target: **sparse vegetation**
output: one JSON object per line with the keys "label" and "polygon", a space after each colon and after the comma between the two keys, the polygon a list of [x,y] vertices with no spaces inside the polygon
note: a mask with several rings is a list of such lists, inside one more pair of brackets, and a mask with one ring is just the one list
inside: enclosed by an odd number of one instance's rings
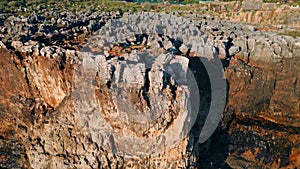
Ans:
{"label": "sparse vegetation", "polygon": [[[13,1],[5,0],[0,1],[0,13],[17,13],[21,15],[25,15],[26,16],[30,14],[34,11],[37,12],[45,9],[55,11],[63,10],[76,11],[80,11],[86,9],[96,10],[101,11],[107,12],[111,11],[130,12],[146,11],[159,12],[165,11],[166,12],[179,11],[187,11],[191,10],[191,6],[182,5],[184,4],[199,2],[199,0],[187,0],[177,1],[181,4],[173,4],[167,5],[159,3],[145,2],[144,3],[134,2],[115,1],[107,0],[63,0],[59,1],[53,0],[46,1],[48,0],[17,0]],[[159,0],[156,2],[160,2],[163,0]],[[201,6],[197,3],[195,5]],[[183,16],[184,12],[182,12]]]}
{"label": "sparse vegetation", "polygon": [[139,3],[129,3],[119,1],[101,0],[64,0],[60,1],[52,0],[46,1],[48,0],[27,0],[29,1],[22,0],[10,1],[6,0],[2,0],[0,3],[0,13],[18,13],[16,12],[23,14],[34,11],[38,9],[58,10],[65,9],[78,11],[84,9],[96,9],[102,11],[114,11],[118,10],[122,12],[132,11],[130,12],[132,12],[144,10],[149,11],[154,9],[154,10],[158,8],[156,4],[145,3],[142,5]]}
{"label": "sparse vegetation", "polygon": [[282,35],[286,35],[291,36],[295,38],[296,37],[300,37],[300,30],[287,30],[281,33],[278,34]]}
{"label": "sparse vegetation", "polygon": [[282,2],[282,0],[263,0],[263,2],[268,3],[275,3]]}
{"label": "sparse vegetation", "polygon": [[300,0],[296,0],[292,5],[298,6],[296,5],[300,6]]}
{"label": "sparse vegetation", "polygon": [[[91,9],[95,9],[103,11],[114,11],[118,10],[122,12],[126,12],[131,11],[131,12],[140,11],[156,11],[158,12],[166,8],[156,3],[137,3],[117,1],[105,0],[63,0],[59,1],[53,0],[46,1],[48,0],[17,0],[13,1],[5,0],[1,0],[0,5],[0,13],[13,13],[20,12],[24,13],[32,11],[38,9],[47,9],[56,10],[63,9],[74,10]],[[179,3],[189,3],[198,2],[198,0],[184,0]],[[156,1],[159,2],[161,1]]]}

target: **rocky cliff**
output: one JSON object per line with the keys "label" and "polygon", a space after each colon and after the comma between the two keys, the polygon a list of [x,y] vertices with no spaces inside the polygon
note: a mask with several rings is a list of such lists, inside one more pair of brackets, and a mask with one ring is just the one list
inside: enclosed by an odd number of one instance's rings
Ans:
{"label": "rocky cliff", "polygon": [[[299,5],[292,5],[288,3],[267,3],[260,0],[247,0],[243,1],[218,2],[204,3],[203,4],[200,11],[206,10],[213,14],[217,17],[223,18],[235,22],[240,22],[257,25],[258,27],[262,27],[267,26],[279,30],[283,28],[291,28],[298,29],[300,28],[299,21]],[[195,12],[198,11],[196,6],[195,8]]]}
{"label": "rocky cliff", "polygon": [[300,166],[300,119],[299,115],[300,103],[300,39],[266,32],[255,31],[253,27],[224,21],[213,20],[208,17],[201,17],[196,20],[191,20],[166,14],[145,13],[131,14],[87,12],[76,13],[50,13],[34,14],[27,17],[1,15],[0,96],[1,119],[0,136],[0,167],[5,168],[143,168],[220,168],[296,168]]}

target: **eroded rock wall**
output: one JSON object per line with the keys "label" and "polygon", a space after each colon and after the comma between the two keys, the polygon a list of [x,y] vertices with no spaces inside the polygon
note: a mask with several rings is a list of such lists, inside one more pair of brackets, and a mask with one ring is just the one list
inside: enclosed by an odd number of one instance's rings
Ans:
{"label": "eroded rock wall", "polygon": [[[0,133],[1,155],[0,166],[6,168],[104,168],[141,167],[158,168],[199,167],[266,168],[275,167],[290,168],[299,166],[299,129],[300,90],[299,86],[300,50],[300,39],[270,33],[255,31],[249,26],[220,21],[205,19],[198,21],[190,21],[180,18],[170,20],[170,28],[164,28],[167,32],[161,31],[153,35],[126,37],[123,46],[108,47],[106,52],[101,50],[102,43],[89,45],[85,48],[81,48],[90,35],[105,23],[93,27],[94,23],[88,18],[85,22],[87,27],[78,27],[78,35],[67,40],[61,37],[70,37],[77,29],[77,25],[67,21],[61,23],[63,27],[56,27],[54,22],[51,29],[43,29],[43,16],[29,16],[28,24],[19,23],[22,18],[12,17],[6,19],[1,31],[6,31],[1,40],[0,72],[1,122]],[[113,137],[109,133],[104,137],[95,136],[100,125],[96,118],[97,112],[93,114],[77,114],[82,109],[75,107],[82,104],[93,105],[88,96],[85,101],[74,102],[76,95],[72,94],[73,86],[88,79],[73,79],[81,70],[76,66],[87,51],[96,53],[91,62],[98,62],[97,70],[102,76],[96,75],[96,82],[92,89],[97,94],[95,104],[103,111],[104,117],[116,131],[128,127],[128,133],[140,137],[157,135],[174,126],[168,124],[176,119],[182,111],[186,113],[188,105],[183,104],[190,91],[184,87],[185,82],[176,82],[172,77],[190,69],[197,80],[202,101],[199,112],[209,112],[210,84],[204,81],[205,69],[197,56],[203,57],[208,64],[218,57],[222,60],[227,84],[227,102],[221,123],[212,138],[202,144],[198,144],[199,128],[192,129],[189,135],[182,138],[177,144],[162,153],[159,158],[149,156],[141,158],[133,158],[116,151]],[[150,107],[158,109],[167,110],[153,123],[161,125],[153,128],[130,121],[126,123],[121,119],[122,113],[127,113],[125,102],[138,110],[149,111]],[[153,18],[153,23],[159,22],[159,18],[172,18],[167,14],[142,13],[140,18],[147,16]],[[179,28],[188,29],[193,36],[182,35],[181,43],[176,43],[174,39]],[[160,69],[166,61],[174,65],[173,76],[169,76]],[[132,64],[142,58],[137,53],[146,50],[153,55],[144,55],[144,63]],[[116,17],[115,14],[94,14],[89,15],[97,18]],[[198,115],[196,126],[203,126],[205,114]],[[34,31],[21,31],[24,28]],[[182,70],[176,75],[179,66]],[[69,17],[68,14],[57,17]],[[156,102],[165,103],[160,106]],[[9,27],[13,23],[16,27]],[[82,123],[87,119],[89,123]]]}

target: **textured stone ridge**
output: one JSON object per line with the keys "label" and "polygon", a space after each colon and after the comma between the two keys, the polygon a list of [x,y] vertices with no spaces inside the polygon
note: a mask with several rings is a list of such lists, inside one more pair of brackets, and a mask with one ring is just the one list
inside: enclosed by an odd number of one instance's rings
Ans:
{"label": "textured stone ridge", "polygon": [[[192,21],[166,14],[141,13],[128,16],[124,15],[121,20],[134,19],[144,30],[127,30],[124,23],[119,29],[110,29],[108,25],[121,15],[114,13],[87,13],[75,15],[68,13],[57,15],[58,21],[48,19],[47,13],[39,15],[35,14],[26,18],[15,16],[2,19],[5,26],[1,26],[0,59],[0,139],[0,168],[142,168],[228,168],[292,168],[299,167],[300,101],[300,39],[269,33],[256,31],[250,26],[204,18]],[[119,133],[121,129],[127,130],[124,135],[139,138],[147,137],[152,138],[171,129],[177,130],[178,125],[172,124],[190,110],[184,108],[199,104],[194,102],[186,103],[188,97],[193,95],[188,79],[194,78],[198,86],[200,100],[199,113],[194,119],[196,123],[187,136],[182,137],[169,147],[165,147],[161,154],[148,155],[152,153],[149,147],[142,152],[148,154],[139,158],[132,158],[133,145],[124,144],[109,132]],[[227,102],[221,123],[211,138],[204,143],[198,145],[199,130],[203,125],[210,107],[211,87],[204,64],[213,64],[218,57],[222,61],[227,82]],[[154,33],[146,30],[152,30],[151,25],[155,25],[168,21],[169,27],[157,27]],[[152,16],[148,25],[138,21]],[[89,39],[87,38],[101,27],[98,34]],[[142,119],[142,111],[152,115]],[[44,20],[49,20],[51,25],[44,25]],[[108,39],[116,35],[119,39]],[[153,108],[163,110],[151,112]],[[136,34],[129,34],[136,31],[142,33]],[[102,128],[105,122],[109,127]],[[132,119],[126,121],[126,115]],[[183,30],[181,35],[178,30]],[[129,111],[130,108],[137,111]]]}
{"label": "textured stone ridge", "polygon": [[[90,62],[85,65],[87,69],[91,68],[93,64],[99,65],[98,70],[94,72],[81,70],[82,71],[76,72],[79,76],[74,82],[75,89],[73,94],[76,100],[74,106],[79,119],[86,131],[92,134],[93,141],[104,147],[106,143],[102,143],[102,139],[107,140],[110,136],[115,145],[110,145],[109,150],[116,146],[116,151],[120,149],[128,156],[146,156],[153,155],[160,149],[162,149],[174,142],[186,133],[180,132],[184,130],[179,127],[184,125],[177,122],[179,119],[188,120],[189,111],[191,106],[188,100],[190,95],[186,82],[182,84],[178,83],[168,72],[175,72],[177,77],[181,75],[186,76],[188,69],[188,59],[180,56],[173,56],[170,54],[162,54],[158,56],[141,55],[137,54],[128,56],[121,61],[117,57],[110,59],[108,63],[104,56],[97,55],[94,62],[93,58],[83,56],[83,62]],[[96,85],[91,84],[89,77],[94,75]],[[184,82],[188,78],[184,77],[178,77]],[[161,143],[157,142],[157,139],[163,139]]]}

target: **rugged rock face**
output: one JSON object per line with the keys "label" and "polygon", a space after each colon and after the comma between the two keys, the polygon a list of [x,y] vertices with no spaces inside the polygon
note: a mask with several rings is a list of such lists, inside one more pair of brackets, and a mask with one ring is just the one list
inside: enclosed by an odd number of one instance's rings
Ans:
{"label": "rugged rock face", "polygon": [[[0,167],[7,168],[119,168],[127,167],[170,168],[273,168],[292,168],[300,166],[300,149],[299,145],[300,123],[299,111],[300,107],[300,39],[263,32],[255,31],[249,26],[207,19],[191,21],[165,14],[144,13],[129,15],[125,14],[119,22],[111,19],[120,16],[116,14],[81,13],[77,15],[67,13],[59,15],[57,21],[42,15],[33,14],[27,18],[13,17],[4,18],[3,35],[1,39],[0,72],[0,113],[1,122],[0,133]],[[213,90],[207,65],[215,65],[220,57],[227,82],[226,103],[221,121],[211,138],[200,144],[198,142],[200,134],[208,115],[209,110],[213,109],[211,101],[220,90]],[[49,28],[45,29],[44,20],[51,22]],[[88,39],[90,35],[100,28],[99,33]],[[164,23],[169,23],[164,27],[157,27]],[[197,109],[196,116],[191,110]]]}
{"label": "rugged rock face", "polygon": [[[299,165],[299,95],[299,83],[297,79],[299,79],[299,59],[298,52],[290,53],[290,57],[284,54],[276,55],[281,57],[272,59],[267,61],[256,58],[256,52],[251,52],[248,64],[240,60],[232,60],[226,72],[226,76],[230,84],[229,95],[227,109],[227,113],[234,117],[229,126],[229,133],[230,137],[229,146],[229,151],[230,155],[227,159],[227,163],[234,168],[238,166],[247,166],[250,160],[253,166],[269,168],[292,168]],[[276,47],[267,47],[271,55],[275,56]],[[236,164],[236,160],[242,157],[241,163]],[[300,50],[295,45],[292,50]],[[267,48],[260,47],[256,50],[260,49],[264,50]],[[283,46],[280,48],[286,50]],[[259,55],[268,52],[264,52]],[[294,39],[289,40],[294,41]]]}
{"label": "rugged rock face", "polygon": [[220,16],[234,22],[240,22],[244,23],[255,24],[258,26],[266,25],[269,26],[274,26],[275,29],[279,30],[282,28],[293,28],[297,30],[300,28],[299,15],[300,15],[299,10],[299,6],[294,5],[292,6],[287,3],[265,3],[261,0],[246,0],[244,1],[218,2],[214,2],[207,4],[203,4],[202,10],[207,10],[218,13],[217,17]]}

